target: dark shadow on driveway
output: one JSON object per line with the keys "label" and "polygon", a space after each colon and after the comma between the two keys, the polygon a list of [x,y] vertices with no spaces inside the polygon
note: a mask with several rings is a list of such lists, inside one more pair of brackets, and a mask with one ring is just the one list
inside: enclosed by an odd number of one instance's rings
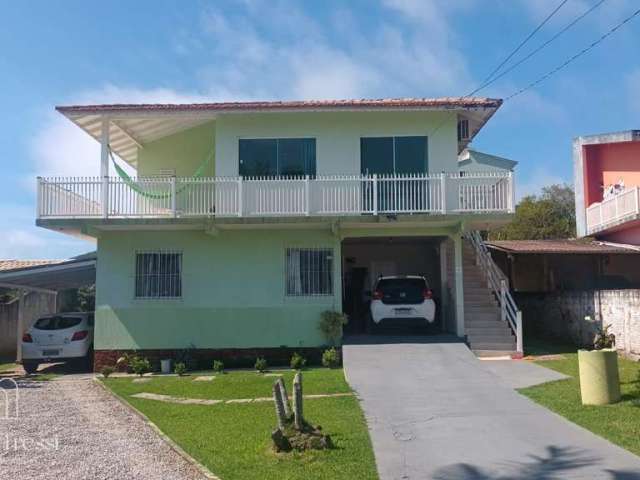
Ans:
{"label": "dark shadow on driveway", "polygon": [[[455,464],[441,468],[435,472],[433,478],[437,480],[521,480],[529,479],[546,480],[557,480],[573,476],[569,472],[580,468],[593,466],[598,464],[601,459],[587,454],[582,450],[570,447],[560,447],[551,445],[546,448],[547,452],[545,456],[530,455],[530,461],[509,463],[504,466],[511,472],[497,475],[470,464],[463,463]],[[606,470],[613,480],[640,480],[640,473],[629,471]]]}

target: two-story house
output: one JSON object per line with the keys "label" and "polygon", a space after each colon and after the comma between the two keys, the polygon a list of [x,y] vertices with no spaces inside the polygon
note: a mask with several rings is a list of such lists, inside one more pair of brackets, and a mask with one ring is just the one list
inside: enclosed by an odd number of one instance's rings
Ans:
{"label": "two-story house", "polygon": [[576,220],[578,237],[593,236],[600,240],[633,245],[640,245],[640,129],[620,132],[583,136],[575,139],[573,145],[573,154],[576,201]]}
{"label": "two-story house", "polygon": [[[475,168],[460,174],[459,155],[500,106],[500,99],[462,98],[222,103],[174,105],[90,105],[57,107],[58,111],[101,143],[100,178],[38,178],[38,226],[97,239],[95,366],[111,362],[123,351],[137,350],[152,358],[174,355],[177,351],[194,346],[198,356],[248,363],[259,354],[280,362],[297,350],[315,356],[327,342],[317,326],[324,310],[346,311],[352,316],[348,330],[355,334],[365,330],[363,300],[378,275],[415,274],[426,276],[436,297],[439,329],[466,338],[475,350],[522,351],[522,339],[515,308],[487,261],[489,257],[475,232],[508,223],[514,211],[513,163],[494,161],[490,172]],[[136,176],[126,174],[124,161],[136,171]]]}

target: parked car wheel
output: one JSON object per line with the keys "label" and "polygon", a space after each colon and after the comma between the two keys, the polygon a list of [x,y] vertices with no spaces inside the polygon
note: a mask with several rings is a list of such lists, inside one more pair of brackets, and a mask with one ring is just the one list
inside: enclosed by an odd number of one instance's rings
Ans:
{"label": "parked car wheel", "polygon": [[38,368],[39,364],[38,362],[27,361],[23,361],[23,368],[27,374],[32,374],[36,372]]}

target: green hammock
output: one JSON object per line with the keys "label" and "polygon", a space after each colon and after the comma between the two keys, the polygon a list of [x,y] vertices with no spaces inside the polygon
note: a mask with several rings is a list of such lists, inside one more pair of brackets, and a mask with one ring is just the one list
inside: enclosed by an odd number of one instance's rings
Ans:
{"label": "green hammock", "polygon": [[[120,167],[116,162],[110,147],[109,150],[109,155],[112,161],[114,167],[119,176],[127,186],[140,195],[147,198],[156,199],[165,199],[171,197],[171,192],[156,192],[145,190]],[[210,153],[196,170],[191,178],[199,178],[203,177],[207,167],[214,155],[214,149],[212,149]],[[184,185],[176,190],[176,195],[181,193],[192,186],[190,185]]]}

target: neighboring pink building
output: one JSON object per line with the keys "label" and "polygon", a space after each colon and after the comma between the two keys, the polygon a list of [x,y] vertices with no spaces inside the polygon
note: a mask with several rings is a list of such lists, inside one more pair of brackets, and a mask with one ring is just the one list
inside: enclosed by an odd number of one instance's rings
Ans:
{"label": "neighboring pink building", "polygon": [[580,137],[574,140],[573,150],[576,202],[577,237],[593,236],[601,240],[627,244],[640,245],[640,130],[629,131]]}

